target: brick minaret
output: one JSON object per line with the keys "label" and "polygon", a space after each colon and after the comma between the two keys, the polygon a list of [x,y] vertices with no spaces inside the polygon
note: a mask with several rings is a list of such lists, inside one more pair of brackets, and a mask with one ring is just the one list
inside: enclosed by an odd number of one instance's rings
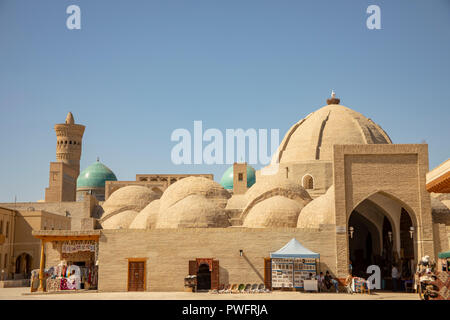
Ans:
{"label": "brick minaret", "polygon": [[82,147],[82,138],[86,127],[75,123],[72,113],[69,111],[64,124],[56,124],[54,128],[57,136],[56,155],[57,162],[50,162],[49,186],[45,191],[45,202],[53,202],[76,201],[76,181],[80,171],[80,162]]}

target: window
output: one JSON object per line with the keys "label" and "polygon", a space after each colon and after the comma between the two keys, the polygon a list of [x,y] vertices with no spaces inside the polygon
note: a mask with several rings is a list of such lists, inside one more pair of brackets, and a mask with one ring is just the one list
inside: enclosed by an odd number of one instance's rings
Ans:
{"label": "window", "polygon": [[4,220],[0,221],[0,235],[3,234],[3,221]]}
{"label": "window", "polygon": [[238,173],[238,181],[243,181],[243,173]]}
{"label": "window", "polygon": [[6,235],[6,238],[10,237],[9,236],[9,222],[7,222],[6,225],[6,233],[5,231]]}
{"label": "window", "polygon": [[5,254],[4,257],[4,268],[7,268],[7,254]]}
{"label": "window", "polygon": [[302,184],[305,189],[314,189],[314,182],[312,176],[308,174],[303,177],[303,182]]}

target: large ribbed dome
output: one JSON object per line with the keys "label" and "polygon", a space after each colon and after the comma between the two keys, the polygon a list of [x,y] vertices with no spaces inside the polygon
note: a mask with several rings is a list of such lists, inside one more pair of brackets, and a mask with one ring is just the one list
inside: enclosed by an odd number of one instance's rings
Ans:
{"label": "large ribbed dome", "polygon": [[330,104],[310,114],[305,118],[296,123],[288,132],[280,145],[278,157],[280,163],[317,160],[332,160],[333,145],[338,144],[392,144],[391,140],[384,130],[370,119],[355,111],[344,106],[336,104]]}

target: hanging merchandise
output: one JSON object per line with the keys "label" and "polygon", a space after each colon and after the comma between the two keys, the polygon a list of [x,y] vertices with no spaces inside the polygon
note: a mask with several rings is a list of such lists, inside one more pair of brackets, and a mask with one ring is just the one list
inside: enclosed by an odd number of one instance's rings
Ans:
{"label": "hanging merchandise", "polygon": [[64,241],[62,245],[62,253],[73,253],[82,251],[97,252],[98,243],[96,241],[90,240],[71,240],[67,241]]}

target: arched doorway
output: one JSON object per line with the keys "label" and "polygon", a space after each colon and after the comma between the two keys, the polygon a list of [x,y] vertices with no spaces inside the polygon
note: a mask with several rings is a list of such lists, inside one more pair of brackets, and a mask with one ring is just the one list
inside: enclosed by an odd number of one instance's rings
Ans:
{"label": "arched doorway", "polygon": [[198,267],[197,276],[197,290],[210,290],[211,288],[211,273],[209,265],[205,263],[203,263]]}
{"label": "arched doorway", "polygon": [[375,224],[360,213],[355,210],[352,214],[349,220],[349,224],[353,229],[353,233],[349,239],[349,255],[352,266],[352,272],[354,276],[366,277],[366,271],[368,266],[377,263],[381,254],[382,248],[382,244],[379,230]]}
{"label": "arched doorway", "polygon": [[32,258],[30,254],[26,253],[23,253],[17,257],[15,263],[15,273],[25,275],[23,276],[28,277],[31,275],[32,263]]}
{"label": "arched doorway", "polygon": [[381,191],[370,196],[358,204],[351,213],[348,220],[349,238],[349,258],[352,263],[353,270],[353,275],[365,278],[369,276],[366,272],[368,266],[372,265],[376,265],[380,267],[381,275],[385,289],[390,289],[392,268],[395,264],[403,279],[411,279],[414,267],[417,261],[417,248],[414,241],[415,217],[410,209],[403,202],[392,196]]}

